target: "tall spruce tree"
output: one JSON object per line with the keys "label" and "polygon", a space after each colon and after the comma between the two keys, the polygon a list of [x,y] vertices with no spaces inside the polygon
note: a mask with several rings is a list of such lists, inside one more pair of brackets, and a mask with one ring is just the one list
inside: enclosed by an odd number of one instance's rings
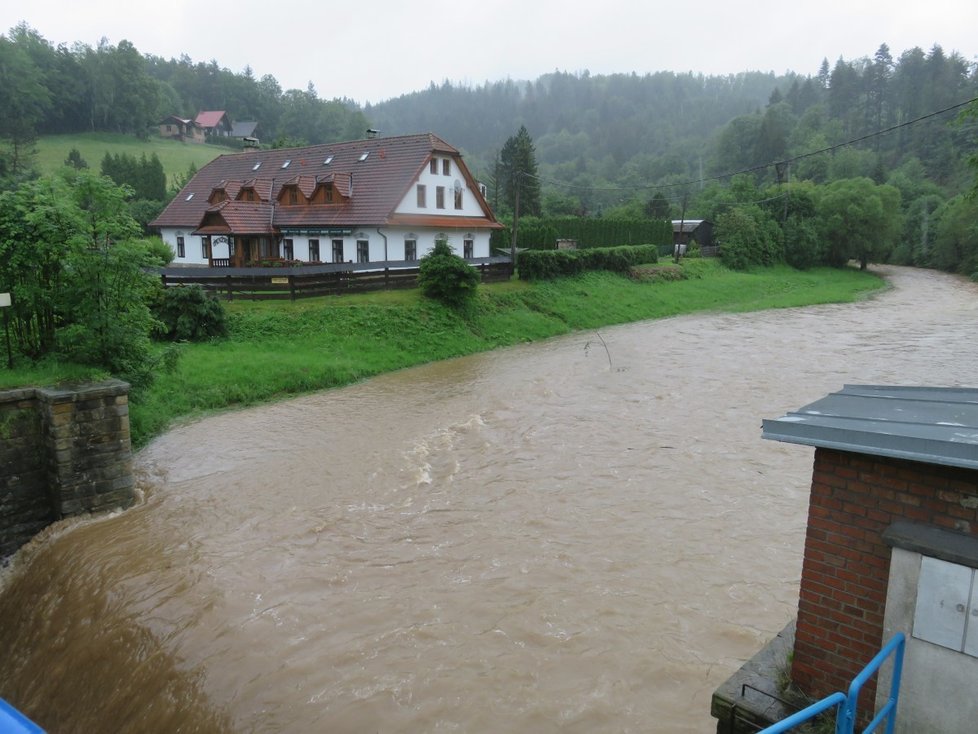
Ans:
{"label": "tall spruce tree", "polygon": [[537,167],[533,142],[525,126],[520,127],[518,133],[507,140],[500,154],[499,178],[505,203],[512,211],[516,210],[517,195],[519,202],[519,214],[539,216],[541,212],[540,182],[537,176]]}

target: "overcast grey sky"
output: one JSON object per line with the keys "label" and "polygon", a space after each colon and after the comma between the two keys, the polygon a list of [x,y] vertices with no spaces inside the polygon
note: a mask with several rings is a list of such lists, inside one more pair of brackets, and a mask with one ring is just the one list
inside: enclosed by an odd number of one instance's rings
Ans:
{"label": "overcast grey sky", "polygon": [[29,3],[4,2],[0,8],[0,29],[4,32],[24,20],[53,44],[80,42],[94,46],[105,36],[112,45],[128,39],[141,52],[169,58],[186,54],[196,61],[214,61],[238,73],[250,64],[257,78],[271,73],[284,89],[303,88],[311,81],[322,98],[346,97],[361,103],[381,101],[446,81],[474,85],[504,79],[532,79],[552,71],[604,73],[624,72],[691,71],[714,75],[751,70],[816,74],[821,61],[872,56],[881,43],[887,43],[894,57],[917,45],[927,52],[935,43],[973,63],[978,62],[978,0],[890,0],[825,0],[816,3],[793,0],[690,0],[665,3],[658,0],[606,0],[585,5],[566,0],[477,0],[470,2],[383,0],[292,2],[244,0],[228,3],[170,0],[148,6],[139,0],[33,0]]}

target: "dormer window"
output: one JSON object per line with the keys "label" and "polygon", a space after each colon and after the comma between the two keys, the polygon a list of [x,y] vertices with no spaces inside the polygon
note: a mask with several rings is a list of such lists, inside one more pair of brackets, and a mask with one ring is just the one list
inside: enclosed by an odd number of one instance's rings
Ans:
{"label": "dormer window", "polygon": [[298,204],[298,193],[294,187],[289,189],[288,196],[290,204]]}
{"label": "dormer window", "polygon": [[332,185],[327,184],[324,188],[324,196],[326,202],[333,202],[333,189]]}
{"label": "dormer window", "polygon": [[291,159],[287,159],[289,160],[286,160],[282,163],[281,168],[284,169],[288,168],[291,163]]}
{"label": "dormer window", "polygon": [[323,162],[324,167],[325,166],[330,164],[334,158],[334,154],[331,154],[327,156]]}

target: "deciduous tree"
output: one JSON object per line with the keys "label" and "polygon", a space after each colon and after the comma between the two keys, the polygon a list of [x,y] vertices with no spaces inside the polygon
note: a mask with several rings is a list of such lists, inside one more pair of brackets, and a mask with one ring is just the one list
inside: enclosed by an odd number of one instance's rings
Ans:
{"label": "deciduous tree", "polygon": [[160,326],[147,307],[158,281],[142,269],[155,263],[146,246],[133,240],[140,230],[127,209],[128,190],[93,172],[64,168],[59,175],[22,184],[16,190],[0,194],[0,289],[13,293],[14,332],[21,352],[35,358],[56,350],[70,360],[103,368],[139,386],[152,380],[150,336]]}
{"label": "deciduous tree", "polygon": [[859,260],[861,269],[865,269],[868,263],[885,261],[896,242],[896,238],[902,229],[902,218],[899,191],[890,185],[876,185],[871,179],[864,177],[834,181],[821,190],[817,206],[822,233],[827,247],[826,255],[829,265],[843,266],[851,259]]}

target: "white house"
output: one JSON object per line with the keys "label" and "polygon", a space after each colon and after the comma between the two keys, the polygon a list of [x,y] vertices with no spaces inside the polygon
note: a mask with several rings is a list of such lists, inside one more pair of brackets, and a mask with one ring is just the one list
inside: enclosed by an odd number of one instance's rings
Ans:
{"label": "white house", "polygon": [[464,164],[459,151],[431,133],[370,139],[286,149],[254,150],[220,156],[202,168],[152,223],[175,252],[174,264],[242,267],[279,262],[385,262],[416,261],[431,249],[437,239],[446,239],[457,253],[468,260],[489,257],[491,230],[502,228],[493,215],[479,187]]}

